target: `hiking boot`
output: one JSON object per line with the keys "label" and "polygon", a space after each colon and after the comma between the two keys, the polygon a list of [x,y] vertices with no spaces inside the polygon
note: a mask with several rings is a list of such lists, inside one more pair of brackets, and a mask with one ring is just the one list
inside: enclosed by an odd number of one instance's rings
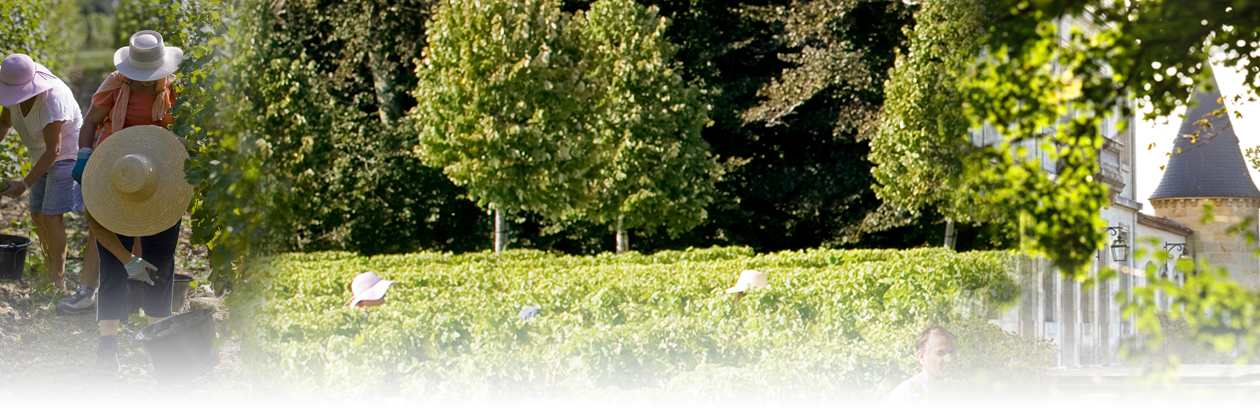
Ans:
{"label": "hiking boot", "polygon": [[94,370],[98,373],[105,374],[111,374],[116,373],[119,369],[119,363],[117,357],[117,336],[100,336],[96,362]]}
{"label": "hiking boot", "polygon": [[58,310],[65,313],[81,313],[93,309],[95,306],[94,289],[85,287],[81,287],[77,292],[57,305]]}
{"label": "hiking boot", "polygon": [[95,288],[80,285],[75,293],[63,296],[60,300],[60,302],[65,302],[78,299],[80,295],[85,294],[92,294],[95,292]]}

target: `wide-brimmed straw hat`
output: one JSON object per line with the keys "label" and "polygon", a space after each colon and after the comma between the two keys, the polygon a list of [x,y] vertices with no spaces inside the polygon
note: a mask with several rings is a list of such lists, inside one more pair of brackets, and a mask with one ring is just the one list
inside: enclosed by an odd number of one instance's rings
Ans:
{"label": "wide-brimmed straw hat", "polygon": [[189,156],[186,149],[186,142],[165,128],[149,125],[128,127],[115,133],[93,153],[84,170],[82,188],[85,205],[92,217],[104,227],[117,234],[136,237],[153,235],[171,227],[181,219],[191,200],[193,188],[185,179],[184,165]]}
{"label": "wide-brimmed straw hat", "polygon": [[394,282],[381,279],[372,272],[365,272],[356,276],[351,285],[351,289],[354,296],[348,306],[355,307],[360,301],[369,300],[377,300],[383,298],[388,289]]}
{"label": "wide-brimmed straw hat", "polygon": [[0,64],[0,106],[12,106],[27,100],[42,92],[52,88],[59,79],[52,74],[47,68],[34,62],[28,55],[18,53],[6,56]]}
{"label": "wide-brimmed straw hat", "polygon": [[161,34],[151,30],[141,30],[130,37],[128,46],[118,49],[114,56],[114,63],[118,71],[128,78],[137,81],[150,81],[162,79],[174,73],[183,59],[183,51],[176,47],[166,47]]}

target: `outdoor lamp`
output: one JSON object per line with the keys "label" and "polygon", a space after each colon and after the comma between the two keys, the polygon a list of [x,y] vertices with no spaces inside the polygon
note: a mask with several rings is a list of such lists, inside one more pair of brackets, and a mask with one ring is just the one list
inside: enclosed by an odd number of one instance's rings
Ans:
{"label": "outdoor lamp", "polygon": [[1179,250],[1180,252],[1178,259],[1189,259],[1188,253],[1186,251],[1186,243],[1174,243],[1166,242],[1165,247],[1170,253],[1175,250]]}
{"label": "outdoor lamp", "polygon": [[1115,238],[1111,246],[1111,253],[1114,261],[1119,262],[1127,260],[1129,247],[1126,242],[1123,234],[1124,232],[1122,227],[1116,226],[1106,228],[1109,234]]}

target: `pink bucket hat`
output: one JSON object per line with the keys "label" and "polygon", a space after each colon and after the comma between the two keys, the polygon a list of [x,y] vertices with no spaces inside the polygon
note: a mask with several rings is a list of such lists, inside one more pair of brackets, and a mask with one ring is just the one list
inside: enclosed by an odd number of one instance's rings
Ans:
{"label": "pink bucket hat", "polygon": [[360,301],[381,299],[385,294],[388,288],[395,282],[381,279],[372,272],[365,272],[356,276],[352,283],[351,288],[354,295],[349,304],[350,307],[355,307]]}
{"label": "pink bucket hat", "polygon": [[34,62],[28,55],[18,53],[6,56],[0,64],[0,106],[13,106],[53,87],[58,80],[47,68]]}

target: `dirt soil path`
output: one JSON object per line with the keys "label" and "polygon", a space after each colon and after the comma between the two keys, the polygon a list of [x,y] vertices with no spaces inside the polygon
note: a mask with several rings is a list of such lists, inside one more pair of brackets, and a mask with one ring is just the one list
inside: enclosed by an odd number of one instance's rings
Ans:
{"label": "dirt soil path", "polygon": [[[192,381],[176,384],[159,382],[142,346],[131,338],[144,324],[125,322],[119,341],[120,371],[115,375],[100,375],[93,371],[98,339],[95,311],[70,315],[59,314],[55,308],[62,295],[53,291],[51,285],[39,282],[43,275],[30,273],[29,267],[42,265],[37,242],[29,248],[27,261],[28,271],[21,280],[0,280],[0,402],[43,405],[52,402],[100,400],[116,401],[123,396],[159,397],[173,403],[183,399],[201,399],[208,394],[219,396],[248,394],[250,387],[244,382],[239,355],[239,338],[231,337],[220,348],[220,363],[212,372]],[[70,246],[66,274],[68,289],[73,292],[79,284],[82,259],[80,255],[86,236],[86,224],[81,217],[68,215],[66,221]],[[21,200],[0,199],[0,232],[28,237],[32,236],[25,195]],[[191,247],[188,242],[191,233],[186,216],[176,261],[176,271],[202,278],[208,273],[205,247]],[[213,295],[207,287],[189,291],[189,298]],[[229,315],[222,310],[215,318]]]}

